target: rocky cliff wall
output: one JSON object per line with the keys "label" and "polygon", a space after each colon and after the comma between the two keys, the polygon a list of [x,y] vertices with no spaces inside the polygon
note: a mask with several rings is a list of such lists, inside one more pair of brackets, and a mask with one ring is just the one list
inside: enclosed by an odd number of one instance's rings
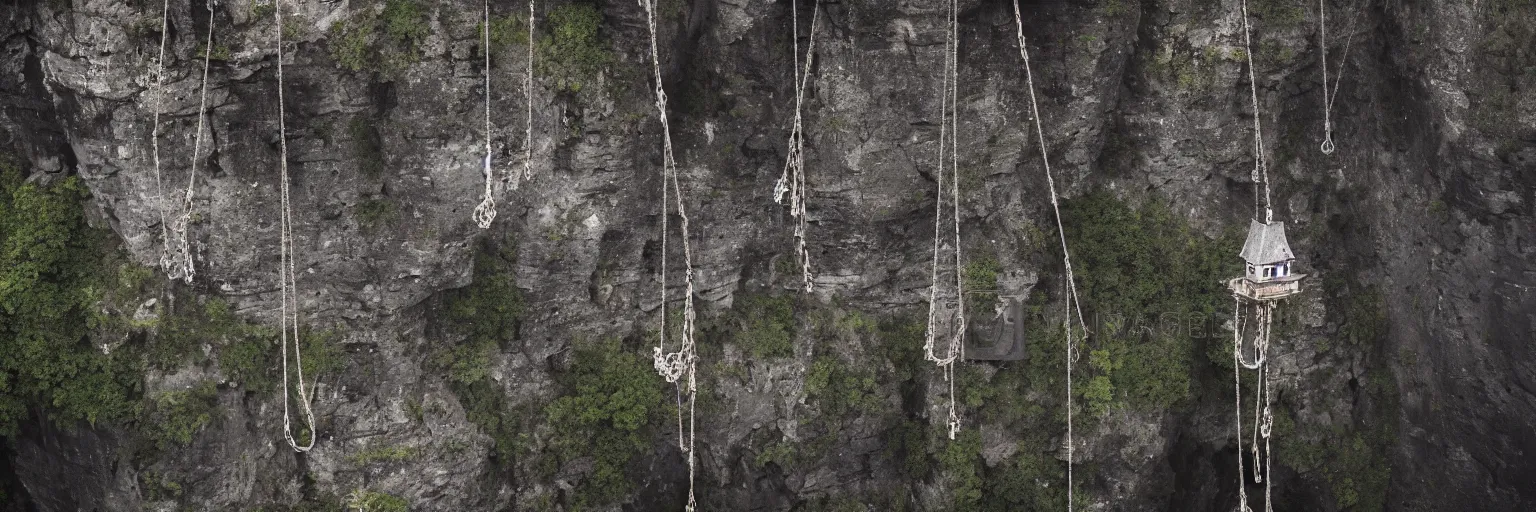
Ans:
{"label": "rocky cliff wall", "polygon": [[[194,200],[195,284],[139,286],[120,301],[146,313],[122,330],[129,346],[190,348],[142,374],[143,413],[113,422],[59,425],[41,408],[11,442],[15,477],[41,510],[299,509],[362,503],[419,510],[680,509],[687,473],[675,444],[674,391],[648,373],[648,345],[659,318],[660,133],[649,88],[644,11],[632,2],[540,4],[530,179],[498,191],[500,216],[486,232],[468,220],[482,186],[480,4],[425,0],[283,2],[286,27],[274,25],[269,2],[171,3],[166,93],[155,90],[159,3],[80,0],[14,2],[3,16],[3,140],[37,184],[74,175],[89,189],[88,217],[112,233],[127,263],[153,266],[161,254],[160,217],[149,143],[153,111],[162,112],[162,173],[169,184],[187,179],[197,118],[201,39],[212,19],[217,60],[210,71],[209,154]],[[1244,51],[1238,1],[1021,2],[1047,141],[1095,334],[1079,364],[1076,475],[1079,501],[1094,510],[1229,510],[1236,500],[1231,371],[1222,324],[1231,306],[1218,284],[1236,259],[1231,235],[1252,213],[1252,147],[1246,52],[1255,57],[1276,208],[1310,277],[1307,293],[1285,304],[1277,348],[1276,500],[1288,510],[1527,510],[1535,505],[1536,362],[1526,341],[1533,329],[1533,175],[1536,171],[1536,8],[1524,0],[1362,2],[1349,56],[1340,56],[1352,5],[1330,5],[1330,62],[1345,61],[1333,119],[1340,150],[1324,156],[1316,4],[1253,0],[1254,46]],[[942,1],[848,1],[824,3],[806,119],[814,294],[799,296],[787,210],[771,201],[793,112],[789,5],[783,1],[659,1],[661,56],[688,215],[701,316],[700,503],[707,510],[1018,510],[1065,505],[1060,259],[1008,1],[961,1],[959,141],[966,279],[1024,300],[1030,332],[1027,362],[963,364],[958,382],[966,432],[955,442],[941,436],[948,386],[919,356],[929,272],[944,38]],[[317,450],[297,456],[283,444],[273,354],[241,373],[240,347],[277,351],[278,143],[274,38],[280,29],[293,42],[283,54],[301,311],[328,363],[316,384]],[[494,5],[492,128],[498,171],[522,170],[524,4]],[[142,450],[150,425],[179,418],[168,396],[210,403],[182,437]],[[1168,312],[1203,327],[1171,330],[1134,322]]]}

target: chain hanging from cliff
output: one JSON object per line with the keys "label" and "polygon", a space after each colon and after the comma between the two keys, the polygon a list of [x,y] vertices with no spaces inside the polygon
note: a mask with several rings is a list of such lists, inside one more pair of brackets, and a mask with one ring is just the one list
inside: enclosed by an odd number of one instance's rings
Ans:
{"label": "chain hanging from cliff", "polygon": [[1075,287],[1075,278],[1060,211],[1058,195],[1049,161],[1047,144],[1043,132],[1043,125],[1036,97],[1026,40],[1023,31],[1022,16],[1018,0],[1013,1],[1019,48],[1024,65],[1032,115],[1040,148],[1042,164],[1046,175],[1053,210],[1063,251],[1067,298],[1067,305],[1064,326],[1066,337],[1066,407],[1067,429],[1066,441],[1068,464],[1067,478],[1068,510],[1073,508],[1074,490],[1072,472],[1074,460],[1072,369],[1078,358],[1077,342],[1073,335],[1072,314],[1076,312],[1083,339],[1087,336],[1086,324],[1081,308],[1078,293]]}
{"label": "chain hanging from cliff", "polygon": [[[686,214],[670,132],[667,108],[667,96],[664,90],[658,55],[655,0],[638,0],[645,11],[650,41],[650,55],[655,86],[656,106],[663,134],[663,164],[661,213],[660,304],[661,315],[658,346],[654,347],[653,364],[660,375],[677,387],[679,396],[686,392],[688,399],[688,421],[684,435],[682,403],[678,405],[679,448],[686,455],[689,474],[689,487],[686,511],[693,512],[696,508],[694,484],[696,470],[695,441],[695,406],[697,391],[696,368],[697,357],[694,344],[695,312],[693,303],[694,277],[689,236],[689,220]],[[685,267],[685,294],[679,345],[676,351],[667,352],[668,319],[667,270],[669,215],[668,201],[675,196],[676,212],[679,218]]]}
{"label": "chain hanging from cliff", "polygon": [[494,192],[495,179],[492,163],[492,136],[490,91],[491,87],[490,52],[490,39],[489,34],[491,27],[489,0],[483,0],[482,51],[484,59],[483,75],[484,79],[483,91],[484,115],[484,153],[482,169],[484,180],[482,200],[473,211],[472,216],[479,228],[486,229],[491,226],[497,213]]}
{"label": "chain hanging from cliff", "polygon": [[[961,425],[957,409],[954,365],[958,359],[963,358],[963,338],[966,324],[962,281],[959,212],[957,121],[958,115],[958,9],[956,0],[950,0],[945,21],[947,30],[941,91],[941,106],[938,167],[936,172],[935,225],[928,318],[924,346],[925,359],[942,369],[949,391],[947,422],[948,439],[955,440]],[[941,311],[951,298],[940,294],[941,281],[940,262],[943,256],[944,229],[944,190],[946,174],[950,174],[954,254],[954,315],[941,319]],[[949,328],[948,345],[942,357],[935,350],[941,327]]]}
{"label": "chain hanging from cliff", "polygon": [[1348,28],[1348,33],[1340,60],[1338,76],[1333,82],[1331,92],[1329,82],[1327,25],[1326,20],[1326,0],[1319,0],[1319,25],[1320,29],[1319,44],[1321,51],[1321,65],[1323,77],[1324,113],[1324,140],[1320,148],[1323,153],[1331,155],[1335,149],[1335,144],[1333,140],[1333,126],[1331,120],[1331,113],[1337,99],[1339,86],[1342,82],[1343,72],[1347,64],[1347,57],[1355,31],[1355,24],[1360,12],[1359,6],[1360,1],[1356,0],[1355,5]]}
{"label": "chain hanging from cliff", "polygon": [[[1269,183],[1267,175],[1267,165],[1261,127],[1261,112],[1257,92],[1257,82],[1251,42],[1250,29],[1247,1],[1243,0],[1241,6],[1243,25],[1244,49],[1247,62],[1253,115],[1254,135],[1254,149],[1255,167],[1250,176],[1256,184],[1255,197],[1255,219],[1261,219],[1266,225],[1272,221],[1272,214]],[[1260,187],[1262,191],[1262,203],[1260,199]]]}
{"label": "chain hanging from cliff", "polygon": [[[306,452],[313,448],[317,435],[310,397],[306,387],[302,361],[298,321],[298,306],[290,194],[290,184],[287,159],[283,61],[283,24],[281,2],[275,0],[276,66],[278,91],[280,158],[280,266],[281,296],[280,343],[282,348],[283,394],[283,424],[285,441],[297,452]],[[289,356],[290,340],[297,377],[298,401],[301,405],[305,421],[309,430],[309,437],[302,445],[293,436],[290,417]]]}
{"label": "chain hanging from cliff", "polygon": [[813,13],[803,71],[799,60],[798,39],[798,1],[791,0],[795,91],[795,113],[788,145],[788,157],[780,179],[776,183],[774,193],[776,203],[783,204],[786,194],[790,200],[790,212],[795,221],[794,235],[796,246],[796,257],[801,265],[804,292],[810,293],[813,289],[813,279],[809,254],[806,245],[806,235],[808,223],[806,213],[806,185],[804,165],[804,136],[802,108],[809,82],[815,48],[815,33],[819,20],[819,0],[813,3]]}

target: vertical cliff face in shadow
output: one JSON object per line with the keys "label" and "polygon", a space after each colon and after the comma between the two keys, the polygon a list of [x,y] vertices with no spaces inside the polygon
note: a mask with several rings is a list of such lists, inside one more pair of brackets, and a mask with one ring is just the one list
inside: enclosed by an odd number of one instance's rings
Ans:
{"label": "vertical cliff face in shadow", "polygon": [[[19,170],[0,190],[43,190],[77,178],[107,280],[90,302],[88,348],[131,367],[134,383],[116,396],[136,406],[106,422],[61,421],[53,395],[4,390],[27,407],[7,452],[16,481],[40,510],[240,509],[680,510],[688,473],[677,443],[676,390],[650,373],[663,284],[674,301],[682,293],[677,214],[661,260],[661,154],[645,13],[635,2],[554,1],[538,5],[531,140],[525,140],[526,4],[491,6],[491,154],[497,173],[521,174],[526,143],[533,177],[498,184],[496,224],[482,232],[469,219],[482,191],[484,54],[480,2],[440,0],[282,2],[285,26],[276,26],[271,1],[170,2],[163,91],[154,76],[162,28],[158,1],[43,0],[14,3],[0,18],[0,149]],[[1239,2],[1178,0],[1020,1],[1041,116],[1092,335],[1076,368],[1074,484],[1082,506],[1106,510],[1231,510],[1237,499],[1236,455],[1253,464],[1249,445],[1234,436],[1227,274],[1236,272],[1236,236],[1253,214],[1253,138],[1247,62],[1253,57],[1277,220],[1287,221],[1308,291],[1282,305],[1272,369],[1275,393],[1274,490],[1277,508],[1315,510],[1536,509],[1536,356],[1531,349],[1536,279],[1536,6],[1527,0],[1329,2],[1329,76],[1342,80],[1332,116],[1339,151],[1325,156],[1317,5],[1249,0],[1254,42],[1244,47]],[[657,1],[659,54],[687,212],[699,309],[698,495],[704,510],[1030,510],[1066,506],[1061,262],[1009,1],[959,2],[959,164],[963,262],[974,333],[992,333],[993,310],[1017,300],[1028,359],[962,363],[955,386],[965,429],[956,441],[942,435],[951,386],[921,356],[930,275],[946,2],[853,0],[822,3],[805,117],[810,251],[817,288],[802,295],[787,208],[772,202],[793,114],[790,4],[785,1]],[[283,33],[287,136],[304,353],[313,367],[316,451],[296,456],[282,441],[277,311],[279,145],[275,39]],[[160,112],[160,177],[179,195],[192,167],[206,31],[213,25],[207,125],[192,202],[195,283],[168,285],[159,271],[162,211],[150,144],[154,112]],[[0,243],[16,229],[17,211],[0,208]],[[802,52],[814,2],[800,2]]]}

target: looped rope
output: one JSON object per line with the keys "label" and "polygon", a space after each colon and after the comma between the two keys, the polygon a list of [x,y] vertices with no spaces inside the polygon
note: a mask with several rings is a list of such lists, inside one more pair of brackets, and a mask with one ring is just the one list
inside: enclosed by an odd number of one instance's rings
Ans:
{"label": "looped rope", "polygon": [[1356,23],[1360,12],[1359,5],[1361,0],[1356,0],[1348,30],[1349,34],[1346,39],[1339,67],[1339,77],[1333,81],[1332,91],[1330,91],[1329,71],[1327,48],[1326,0],[1319,0],[1319,25],[1320,29],[1319,44],[1321,52],[1321,65],[1323,76],[1324,112],[1324,140],[1319,149],[1325,154],[1330,155],[1334,153],[1335,149],[1333,138],[1333,126],[1331,120],[1331,113],[1338,96],[1338,90],[1342,80],[1348,53],[1354,36]]}
{"label": "looped rope", "polygon": [[162,22],[161,37],[157,62],[155,87],[158,95],[153,111],[151,142],[152,148],[152,158],[157,195],[158,210],[162,234],[162,251],[160,261],[161,266],[172,280],[177,279],[171,274],[180,266],[175,263],[170,249],[171,235],[166,211],[165,194],[162,177],[159,142],[160,128],[160,112],[164,105],[166,94],[164,84],[165,75],[164,68],[165,56],[168,37],[169,0],[164,0],[162,8]]}
{"label": "looped rope", "polygon": [[[282,10],[280,1],[274,0],[274,13],[276,21],[277,59],[277,69],[280,145],[280,199],[281,203],[280,230],[280,267],[281,295],[280,344],[282,348],[283,394],[284,414],[283,418],[284,438],[295,452],[306,452],[313,448],[317,437],[314,416],[310,403],[312,398],[306,388],[303,371],[298,321],[298,308],[290,194],[290,184],[287,161],[283,64],[282,60],[283,34]],[[305,421],[309,429],[309,438],[302,446],[293,436],[290,417],[290,396],[288,352],[290,337],[294,354],[294,365],[297,370],[298,401],[301,405]]]}
{"label": "looped rope", "polygon": [[[1254,408],[1254,430],[1250,447],[1254,461],[1253,472],[1253,482],[1265,484],[1265,511],[1272,510],[1272,484],[1270,439],[1273,433],[1274,415],[1271,407],[1272,397],[1270,371],[1267,359],[1274,307],[1274,302],[1260,302],[1254,305],[1255,324],[1254,331],[1255,362],[1245,361],[1242,357],[1243,324],[1242,301],[1235,295],[1233,351],[1234,361],[1234,402],[1236,438],[1239,444],[1238,463],[1240,511],[1247,512],[1252,510],[1248,507],[1245,485],[1245,470],[1241,445],[1244,441],[1242,426],[1242,411],[1240,373],[1243,368],[1257,370],[1259,382]],[[1257,463],[1261,456],[1265,459],[1262,467]],[[1260,448],[1259,442],[1262,438],[1264,447]]]}
{"label": "looped rope", "polygon": [[492,134],[490,92],[491,87],[490,56],[491,49],[489,35],[491,24],[489,0],[483,0],[482,48],[484,56],[484,67],[483,71],[484,81],[483,91],[484,103],[484,151],[483,166],[484,188],[481,201],[472,212],[472,218],[480,229],[487,229],[492,225],[497,213],[494,195],[494,184],[495,180],[492,163]]}
{"label": "looped rope", "polygon": [[[956,0],[950,0],[946,20],[945,65],[942,80],[938,169],[936,173],[935,224],[928,322],[925,334],[924,350],[925,358],[941,368],[949,388],[949,397],[947,425],[949,440],[957,437],[961,424],[956,403],[954,363],[963,356],[963,340],[966,327],[960,230],[958,151],[958,8]],[[944,188],[947,173],[949,177],[952,208],[954,268],[953,314],[941,320],[939,310],[941,304],[948,306],[949,296],[940,297],[940,274],[939,269],[943,246]],[[941,323],[948,324],[948,345],[942,357],[935,352]]]}
{"label": "looped rope", "polygon": [[[664,90],[659,61],[654,0],[638,0],[646,14],[657,111],[663,134],[663,164],[661,213],[661,250],[659,278],[661,313],[658,345],[653,350],[653,367],[669,382],[677,385],[680,397],[685,387],[677,383],[686,377],[686,392],[688,396],[688,420],[686,438],[683,431],[681,402],[678,408],[679,448],[686,455],[689,471],[689,489],[686,510],[690,512],[696,509],[694,482],[696,470],[695,435],[697,376],[694,336],[696,315],[693,302],[694,288],[694,276],[688,218],[686,212],[672,144],[667,108],[667,96]],[[667,352],[668,320],[667,277],[669,215],[669,199],[674,196],[680,224],[685,268],[684,282],[685,288],[680,346],[673,352]]]}
{"label": "looped rope", "polygon": [[[157,203],[162,231],[162,250],[159,264],[170,280],[182,279],[189,284],[193,282],[196,271],[188,232],[193,216],[196,178],[207,112],[207,93],[213,33],[213,20],[210,16],[204,51],[198,122],[187,185],[175,218],[168,217],[167,211],[170,207],[166,201],[161,164],[159,140],[160,130],[160,111],[164,106],[166,91],[164,84],[165,76],[165,59],[169,30],[169,0],[162,4],[162,31],[156,75],[157,104],[154,110],[152,130],[153,163],[157,194]],[[211,13],[214,6],[209,2],[207,6]]]}
{"label": "looped rope", "polygon": [[813,14],[803,72],[800,68],[798,44],[798,2],[791,1],[793,57],[795,61],[795,113],[788,145],[788,157],[781,176],[774,186],[774,198],[776,203],[783,204],[786,194],[790,199],[790,214],[795,220],[794,237],[796,245],[796,256],[801,265],[803,288],[806,293],[813,291],[814,283],[809,255],[806,245],[806,234],[808,223],[806,212],[806,185],[804,165],[804,137],[802,108],[808,86],[815,48],[815,33],[819,20],[819,0],[813,4]]}

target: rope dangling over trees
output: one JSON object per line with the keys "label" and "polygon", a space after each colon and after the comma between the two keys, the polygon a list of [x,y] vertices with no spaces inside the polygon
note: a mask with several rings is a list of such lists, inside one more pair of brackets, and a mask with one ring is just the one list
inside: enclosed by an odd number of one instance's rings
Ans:
{"label": "rope dangling over trees", "polygon": [[1074,497],[1073,472],[1075,444],[1073,438],[1073,405],[1072,374],[1073,366],[1078,359],[1077,340],[1074,336],[1072,316],[1076,312],[1083,339],[1087,337],[1087,329],[1075,284],[1075,278],[1059,206],[1059,199],[1049,161],[1047,145],[1043,132],[1043,126],[1033,83],[1032,73],[1018,0],[1013,1],[1019,47],[1025,70],[1032,115],[1055,218],[1063,252],[1067,297],[1067,305],[1064,326],[1066,337],[1066,404],[1067,432],[1066,439],[1068,466],[1067,474],[1068,510],[1072,510]]}
{"label": "rope dangling over trees", "polygon": [[813,15],[809,33],[807,50],[802,72],[798,47],[798,1],[791,0],[792,21],[793,33],[792,37],[795,81],[795,113],[788,145],[788,157],[781,177],[777,182],[774,189],[775,203],[783,204],[786,194],[790,200],[790,214],[795,220],[794,236],[796,244],[796,256],[801,264],[804,291],[808,293],[813,290],[813,279],[809,254],[806,245],[806,234],[808,223],[806,213],[806,183],[804,165],[804,137],[802,108],[810,79],[810,75],[815,49],[815,33],[819,19],[819,0],[813,4]]}
{"label": "rope dangling over trees", "polygon": [[[934,363],[941,368],[949,389],[949,402],[947,424],[949,440],[955,439],[962,425],[957,411],[954,363],[963,356],[963,340],[966,324],[964,306],[962,260],[959,217],[958,162],[958,8],[956,0],[950,0],[946,19],[947,31],[941,92],[941,107],[938,168],[936,173],[935,226],[928,319],[924,347],[925,359]],[[951,192],[954,256],[954,294],[955,314],[950,318],[941,318],[943,306],[951,297],[940,295],[941,280],[939,271],[943,245],[944,189],[947,174],[950,182]],[[944,354],[940,356],[935,351],[942,324],[948,324],[951,331]]]}
{"label": "rope dangling over trees", "polygon": [[1327,26],[1326,21],[1326,0],[1319,0],[1319,25],[1320,29],[1319,44],[1321,52],[1321,65],[1323,77],[1324,111],[1324,140],[1320,148],[1323,153],[1331,155],[1335,149],[1331,113],[1338,96],[1338,90],[1343,78],[1343,72],[1347,64],[1347,56],[1354,36],[1356,21],[1360,12],[1359,6],[1360,1],[1356,0],[1349,26],[1345,44],[1340,59],[1338,78],[1334,80],[1331,92],[1329,83]]}
{"label": "rope dangling over trees", "polygon": [[[638,0],[646,14],[650,40],[650,54],[655,84],[656,107],[663,134],[663,164],[662,197],[660,206],[661,220],[660,296],[661,302],[661,316],[658,345],[654,347],[653,364],[660,375],[678,388],[679,396],[687,394],[688,419],[685,437],[683,429],[683,415],[681,402],[678,408],[679,448],[686,455],[689,472],[689,489],[686,510],[691,512],[696,509],[694,483],[696,470],[695,439],[695,405],[697,393],[696,367],[697,357],[695,350],[694,336],[696,315],[693,302],[694,288],[694,276],[689,235],[689,220],[686,214],[670,132],[667,107],[667,96],[664,90],[660,69],[657,39],[655,0]],[[675,196],[676,213],[679,218],[685,268],[685,293],[679,344],[676,351],[667,352],[668,321],[667,270],[669,218],[669,200]]]}
{"label": "rope dangling over trees", "polygon": [[[283,64],[283,27],[281,1],[274,1],[276,25],[277,70],[280,143],[280,198],[281,206],[280,229],[280,262],[281,300],[280,341],[282,349],[283,393],[284,414],[283,423],[285,439],[296,452],[306,452],[313,448],[317,435],[310,397],[306,387],[302,361],[298,321],[298,307],[290,193],[290,184],[287,161]],[[301,445],[293,436],[290,417],[289,356],[290,340],[297,377],[297,387],[298,397],[309,432],[308,440]]]}
{"label": "rope dangling over trees", "polygon": [[472,216],[480,229],[488,229],[496,216],[496,202],[494,196],[494,185],[495,181],[492,163],[492,143],[490,94],[491,84],[490,61],[490,42],[489,33],[491,26],[489,0],[484,0],[483,4],[482,45],[484,57],[484,84],[483,88],[484,100],[484,147],[483,170],[484,184],[482,200],[473,211]]}

